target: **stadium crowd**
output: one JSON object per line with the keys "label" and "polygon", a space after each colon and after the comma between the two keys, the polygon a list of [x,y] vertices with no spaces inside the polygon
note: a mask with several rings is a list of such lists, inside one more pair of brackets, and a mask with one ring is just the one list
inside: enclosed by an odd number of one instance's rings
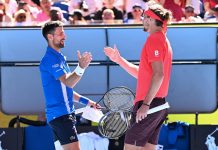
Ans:
{"label": "stadium crowd", "polygon": [[[46,22],[52,20],[60,20],[66,25],[76,25],[99,24],[142,24],[142,14],[148,0],[0,0],[0,26],[40,26]],[[193,23],[214,22],[218,22],[218,0],[155,0],[157,1],[172,12],[173,17],[171,20],[172,23]]]}

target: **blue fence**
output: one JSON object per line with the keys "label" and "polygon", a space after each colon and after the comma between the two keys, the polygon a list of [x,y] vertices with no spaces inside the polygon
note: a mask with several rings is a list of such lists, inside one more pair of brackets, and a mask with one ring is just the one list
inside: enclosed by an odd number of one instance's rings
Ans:
{"label": "blue fence", "polygon": [[[170,113],[196,113],[194,112],[208,113],[213,112],[217,107],[217,97],[216,99],[217,90],[217,28],[212,27],[194,28],[184,27],[168,28],[168,37],[172,45],[173,51],[173,58],[174,62],[169,92],[167,99],[171,106]],[[38,64],[45,52],[46,46],[46,40],[42,37],[40,28],[26,29],[6,29],[2,28],[0,31],[0,56],[1,94],[0,99],[2,111],[7,114],[16,114],[20,115],[27,114],[35,114],[44,112],[44,97],[42,91],[40,77],[38,68]],[[109,63],[107,58],[102,51],[105,45],[113,46],[115,43],[122,55],[129,60],[137,63],[139,58],[140,53],[148,34],[142,31],[142,28],[137,27],[121,28],[123,27],[111,28],[76,28],[66,27],[65,31],[67,36],[66,45],[63,51],[71,65],[72,70],[75,68],[77,59],[76,50],[89,51],[93,54],[93,64],[87,70],[80,82],[76,85],[75,90],[97,101],[108,89],[117,86],[127,86],[135,92],[136,80],[125,72],[119,67],[113,64]],[[79,103],[76,107],[80,107]]]}

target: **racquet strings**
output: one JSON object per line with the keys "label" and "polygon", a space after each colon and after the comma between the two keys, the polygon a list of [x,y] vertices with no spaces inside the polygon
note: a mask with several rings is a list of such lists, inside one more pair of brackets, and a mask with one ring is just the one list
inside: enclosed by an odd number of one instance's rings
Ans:
{"label": "racquet strings", "polygon": [[106,107],[112,111],[118,111],[122,110],[124,111],[128,111],[133,107],[133,103],[135,96],[133,92],[127,88],[125,87],[115,87],[117,88],[113,88],[106,93],[103,98],[103,102]]}
{"label": "racquet strings", "polygon": [[128,112],[109,112],[103,116],[99,122],[98,129],[99,127],[99,132],[105,137],[109,138],[110,139],[114,139],[118,138],[124,134],[128,128],[130,123],[131,118],[131,114]]}

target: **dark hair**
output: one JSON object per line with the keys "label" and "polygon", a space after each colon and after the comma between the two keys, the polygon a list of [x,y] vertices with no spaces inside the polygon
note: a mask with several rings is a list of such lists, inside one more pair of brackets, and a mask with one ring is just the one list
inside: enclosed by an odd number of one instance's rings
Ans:
{"label": "dark hair", "polygon": [[24,6],[28,4],[27,3],[23,1],[19,1],[18,4],[18,11],[20,9],[24,9]]}
{"label": "dark hair", "polygon": [[88,5],[87,5],[85,0],[82,0],[79,4],[79,9],[85,11],[83,12],[88,12],[89,9]]}
{"label": "dark hair", "polygon": [[63,27],[63,23],[60,21],[51,21],[46,23],[45,23],[42,28],[42,33],[44,38],[48,41],[47,35],[49,34],[53,34],[54,33],[56,28],[59,27]]}
{"label": "dark hair", "polygon": [[70,16],[75,17],[79,18],[78,19],[78,20],[82,20],[83,18],[82,12],[79,10],[75,10],[74,12],[70,14]]}
{"label": "dark hair", "polygon": [[156,25],[158,26],[162,26],[163,25],[163,21],[167,21],[169,21],[172,14],[170,11],[164,8],[159,4],[154,4],[150,6],[151,11],[153,11],[159,18],[160,16],[160,18],[162,21],[156,20],[154,21],[156,21]]}

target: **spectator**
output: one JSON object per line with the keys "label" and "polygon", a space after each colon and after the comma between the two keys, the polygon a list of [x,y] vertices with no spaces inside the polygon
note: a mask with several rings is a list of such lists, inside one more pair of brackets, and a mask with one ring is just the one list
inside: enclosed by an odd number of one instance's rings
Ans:
{"label": "spectator", "polygon": [[6,13],[5,1],[4,0],[0,0],[0,13],[1,11],[0,15],[0,19],[1,25],[8,25],[13,22],[13,20],[12,16]]}
{"label": "spectator", "polygon": [[35,2],[32,0],[21,0],[27,3],[29,7],[30,6],[33,10],[34,8],[34,12],[35,10],[39,11],[40,9],[40,5],[39,7],[40,4],[33,3]]}
{"label": "spectator", "polygon": [[140,5],[142,8],[143,9],[145,9],[146,4],[144,3],[147,3],[143,0],[126,0],[126,5],[125,9],[127,14],[132,12],[132,8],[136,3]]}
{"label": "spectator", "polygon": [[22,9],[26,11],[27,16],[27,20],[28,22],[32,22],[35,21],[36,17],[35,19],[36,16],[36,12],[34,16],[29,5],[27,5],[29,4],[24,1],[19,1],[18,4],[18,10]]}
{"label": "spectator", "polygon": [[126,9],[124,8],[126,8],[127,0],[115,0],[114,6],[119,9],[125,14],[126,13]]}
{"label": "spectator", "polygon": [[100,10],[96,12],[94,19],[97,20],[102,20],[102,15],[104,10],[107,9],[111,9],[114,13],[115,18],[113,19],[123,20],[123,15],[122,11],[115,7],[114,8],[114,4],[115,0],[104,0],[103,5],[104,3],[104,7]]}
{"label": "spectator", "polygon": [[210,9],[212,10],[212,15],[216,18],[210,18],[205,21],[208,22],[218,22],[218,3],[214,8]]}
{"label": "spectator", "polygon": [[214,18],[214,14],[213,16],[214,12],[212,9],[213,8],[218,4],[218,0],[203,0],[204,4],[205,13],[204,18],[206,20],[210,18]]}
{"label": "spectator", "polygon": [[102,17],[103,23],[106,24],[114,24],[115,23],[114,19],[115,17],[114,12],[110,9],[105,9],[103,12]]}
{"label": "spectator", "polygon": [[58,1],[54,0],[52,1],[54,2],[52,6],[52,7],[56,7],[60,8],[64,18],[67,20],[68,20],[69,16],[69,1],[67,0],[56,0]]}
{"label": "spectator", "polygon": [[174,0],[174,2],[182,8],[185,8],[187,1],[188,0]]}
{"label": "spectator", "polygon": [[201,0],[187,0],[186,6],[187,6],[191,5],[194,9],[194,13],[197,15],[199,15],[203,13],[203,2],[202,4]]}
{"label": "spectator", "polygon": [[4,14],[4,13],[1,9],[0,12],[0,24],[1,22],[0,26],[2,26],[2,24],[4,21],[3,22]]}
{"label": "spectator", "polygon": [[70,2],[69,11],[72,12],[73,12],[74,9],[79,9],[81,10],[83,15],[86,20],[89,20],[93,18],[93,16],[98,9],[99,11],[102,7],[101,4],[101,0],[71,0]]}
{"label": "spectator", "polygon": [[76,9],[70,13],[69,16],[69,23],[73,25],[86,25],[87,23],[82,14],[82,11],[80,9]]}
{"label": "spectator", "polygon": [[182,17],[182,20],[179,22],[188,23],[200,23],[205,22],[200,18],[202,17],[197,16],[194,12],[194,7],[192,6],[186,6],[185,9],[185,14],[184,12],[185,16],[186,17]]}
{"label": "spectator", "polygon": [[17,4],[16,0],[5,0],[4,3],[5,1],[4,5],[5,3],[6,13],[7,14],[13,17],[15,12],[17,11],[18,4]]}
{"label": "spectator", "polygon": [[40,0],[40,4],[41,10],[37,15],[36,20],[38,22],[44,22],[50,20],[50,11],[52,3],[51,0]]}
{"label": "spectator", "polygon": [[184,15],[183,11],[182,10],[182,6],[178,5],[175,1],[176,0],[164,0],[163,6],[165,6],[163,7],[171,11],[173,16],[173,20],[171,21],[180,21],[181,19]]}
{"label": "spectator", "polygon": [[[113,6],[117,8],[123,12],[124,15],[126,13],[126,9],[127,1],[129,0],[115,0]],[[99,4],[99,7],[100,9],[104,7],[105,5],[105,0],[98,0],[102,3]],[[135,0],[130,0],[133,1]],[[141,1],[143,0],[139,0]]]}
{"label": "spectator", "polygon": [[132,8],[132,12],[130,13],[128,13],[128,23],[137,24],[142,24],[142,19],[141,18],[143,11],[142,7],[137,2]]}
{"label": "spectator", "polygon": [[50,15],[51,21],[60,21],[64,23],[65,25],[67,22],[67,21],[63,16],[62,10],[58,7],[52,7],[50,10]]}
{"label": "spectator", "polygon": [[27,20],[27,14],[25,10],[21,9],[17,11],[14,16],[15,21],[14,24],[16,26],[23,26],[30,25],[29,21],[28,23]]}

